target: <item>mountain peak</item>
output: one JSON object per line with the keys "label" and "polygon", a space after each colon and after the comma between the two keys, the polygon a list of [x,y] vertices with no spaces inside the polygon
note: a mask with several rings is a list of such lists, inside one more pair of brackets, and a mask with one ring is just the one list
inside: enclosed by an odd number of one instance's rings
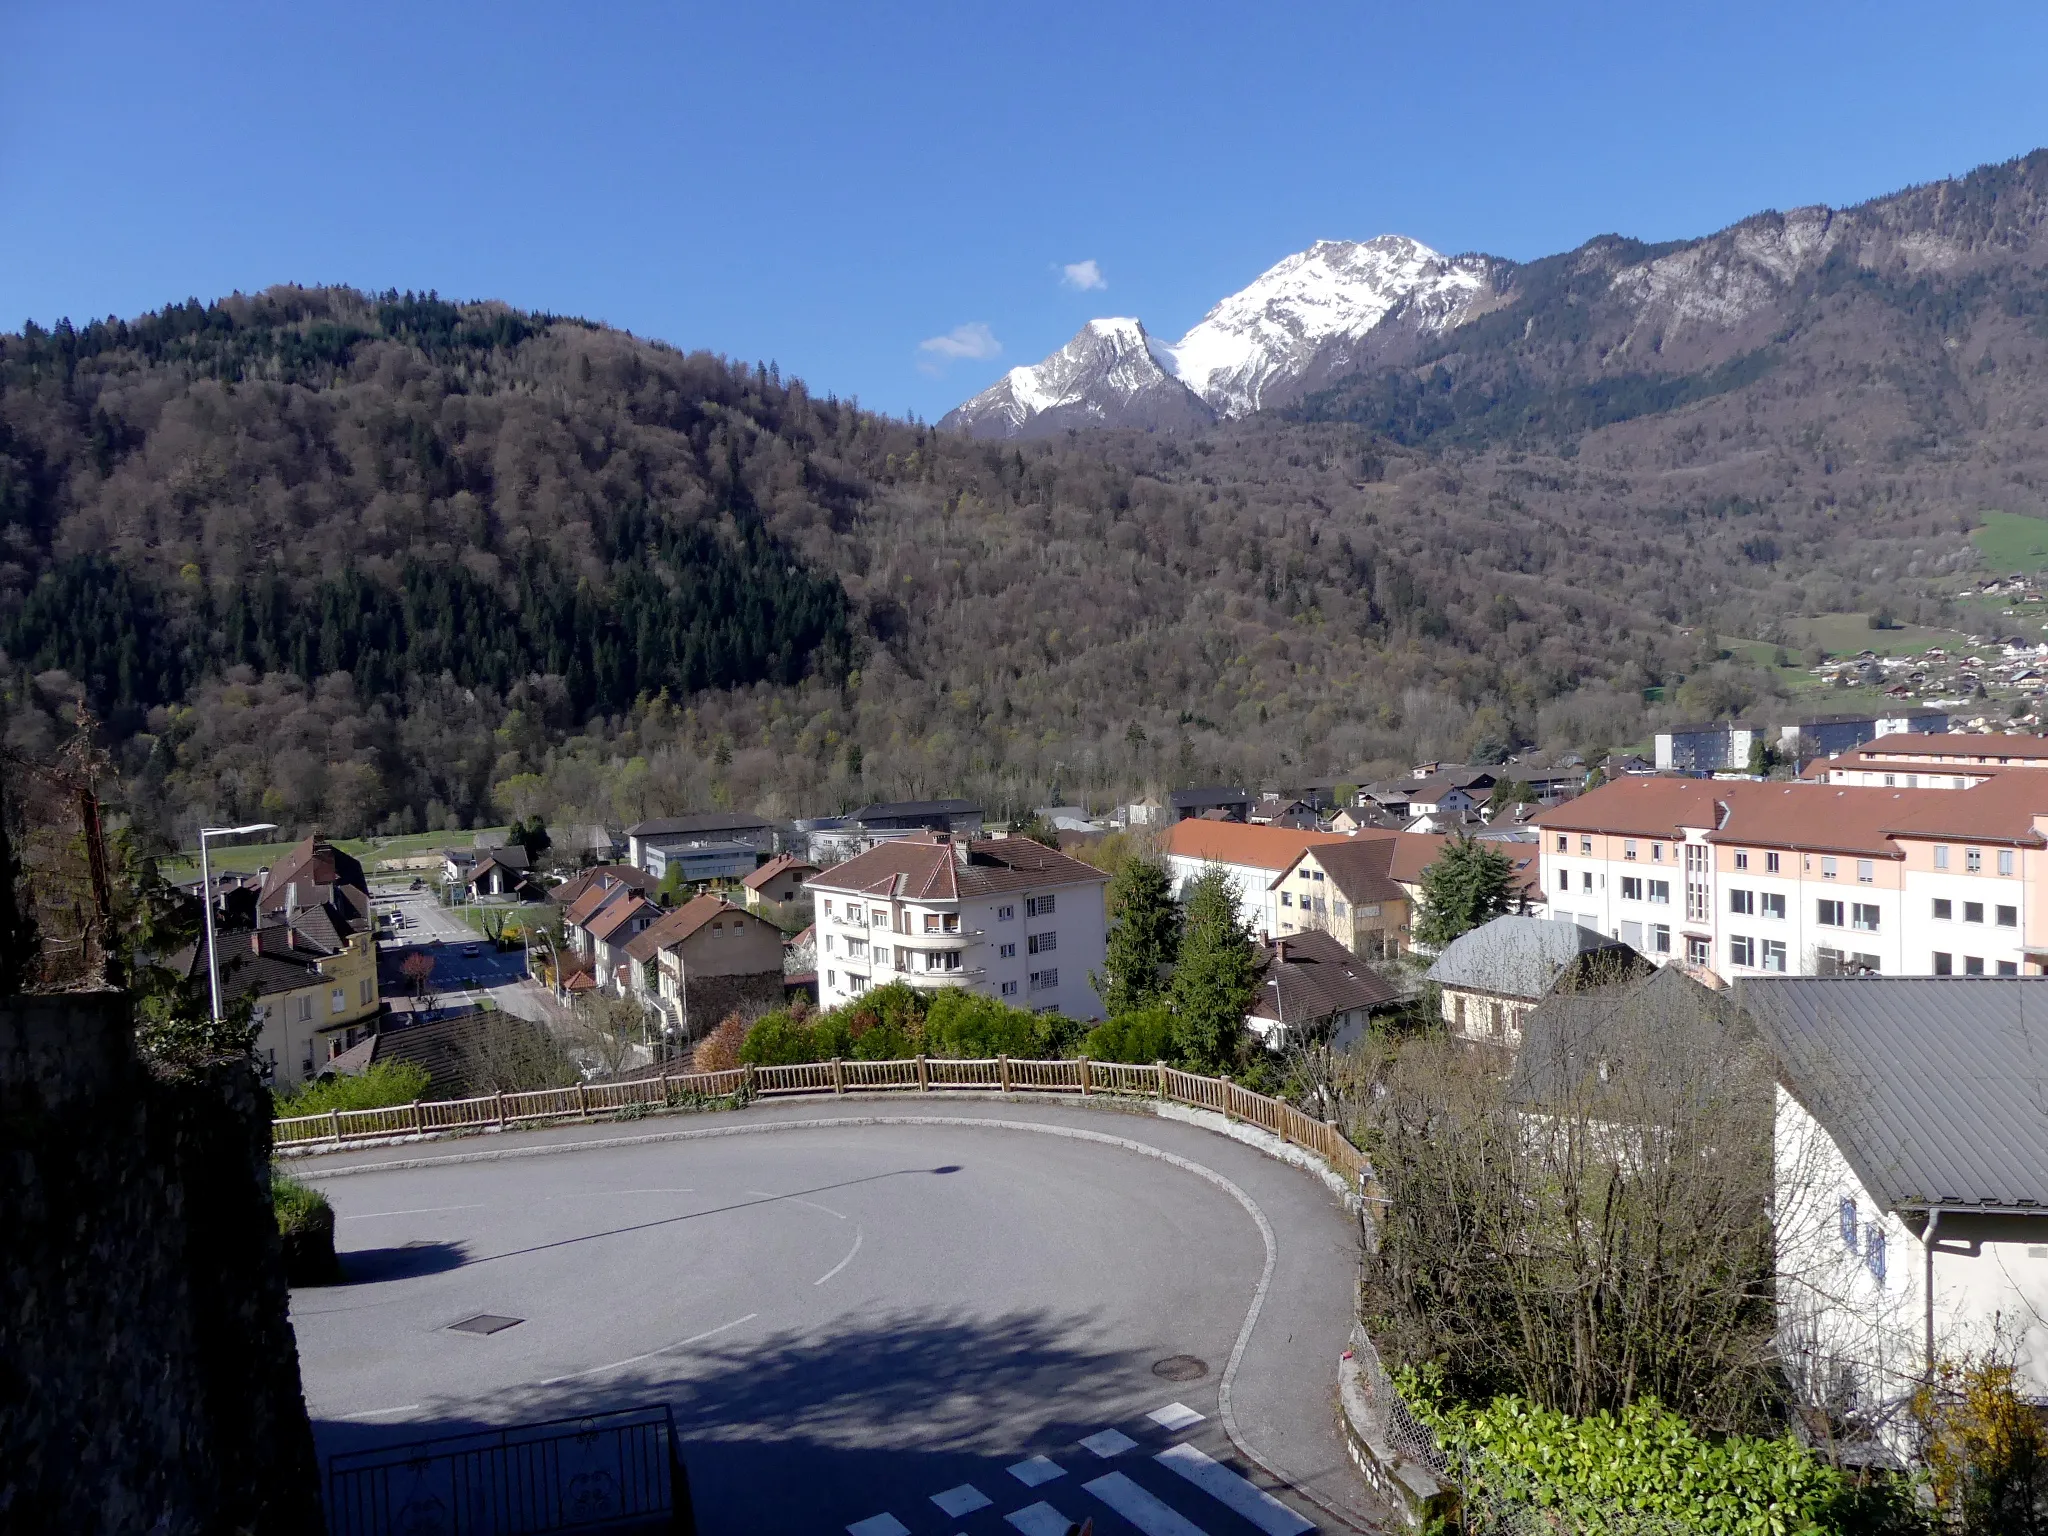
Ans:
{"label": "mountain peak", "polygon": [[1179,382],[1172,371],[1171,356],[1134,317],[1111,317],[1089,320],[1065,346],[1038,364],[1013,368],[999,382],[946,415],[940,427],[964,429],[977,436],[1041,435],[1072,426],[1125,426],[1146,429],[1184,430],[1214,421],[1214,413]]}

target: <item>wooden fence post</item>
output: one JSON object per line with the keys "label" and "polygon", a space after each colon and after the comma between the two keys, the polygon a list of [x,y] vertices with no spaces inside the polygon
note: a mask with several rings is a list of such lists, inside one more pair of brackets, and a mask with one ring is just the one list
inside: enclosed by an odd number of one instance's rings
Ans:
{"label": "wooden fence post", "polygon": [[843,1094],[845,1090],[843,1063],[841,1058],[836,1057],[831,1060],[834,1093]]}
{"label": "wooden fence post", "polygon": [[420,1133],[423,1129],[423,1119],[420,1101],[416,1100],[411,1103],[412,1125],[415,1134]]}
{"label": "wooden fence post", "polygon": [[1163,1103],[1166,1097],[1166,1067],[1163,1061],[1156,1061],[1155,1066],[1158,1099]]}
{"label": "wooden fence post", "polygon": [[587,1098],[584,1084],[580,1082],[575,1086],[578,1118],[588,1118]]}
{"label": "wooden fence post", "polygon": [[748,1063],[743,1065],[743,1085],[746,1095],[750,1100],[755,1094],[755,1069],[753,1064]]}
{"label": "wooden fence post", "polygon": [[1079,1061],[1079,1072],[1080,1092],[1085,1098],[1090,1092],[1090,1066],[1089,1059],[1084,1056]]}
{"label": "wooden fence post", "polygon": [[1227,1122],[1233,1121],[1235,1117],[1233,1113],[1233,1102],[1235,1086],[1228,1074],[1219,1078],[1223,1086],[1222,1100],[1223,1104],[1223,1112]]}
{"label": "wooden fence post", "polygon": [[1000,1090],[1007,1094],[1011,1089],[1011,1077],[1009,1060],[1006,1054],[999,1054],[998,1058]]}
{"label": "wooden fence post", "polygon": [[929,1075],[928,1060],[925,1054],[920,1053],[916,1058],[917,1078],[918,1087],[920,1092],[929,1092]]}
{"label": "wooden fence post", "polygon": [[339,1118],[339,1111],[330,1109],[329,1113],[331,1138],[337,1142],[341,1141],[341,1132]]}
{"label": "wooden fence post", "polygon": [[506,1122],[505,1109],[505,1094],[501,1091],[496,1091],[494,1095],[497,1124],[502,1128]]}

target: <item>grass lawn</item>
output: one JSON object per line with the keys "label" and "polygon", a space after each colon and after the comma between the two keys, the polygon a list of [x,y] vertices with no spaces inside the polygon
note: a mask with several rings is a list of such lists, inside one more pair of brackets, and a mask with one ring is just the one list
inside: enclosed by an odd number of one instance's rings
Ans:
{"label": "grass lawn", "polygon": [[2001,574],[2019,571],[2036,572],[2048,568],[2048,519],[1987,510],[1983,515],[1983,524],[1971,533],[1970,539],[1992,570]]}
{"label": "grass lawn", "polygon": [[1931,648],[1954,649],[1966,640],[1962,631],[1907,625],[1885,630],[1870,629],[1868,615],[1860,613],[1838,613],[1786,620],[1786,630],[1797,639],[1787,648],[1796,655],[1806,645],[1817,645],[1834,656],[1853,656],[1867,649],[1879,655],[1901,656],[1919,654]]}
{"label": "grass lawn", "polygon": [[[380,861],[428,853],[442,848],[470,846],[474,831],[442,831],[390,837],[335,840],[335,847],[362,860],[367,874],[376,875]],[[274,864],[295,846],[294,842],[262,843],[228,843],[217,840],[209,846],[209,860],[213,869],[248,873]],[[163,861],[162,871],[167,878],[175,880],[196,875],[199,865],[198,850],[192,849]],[[502,835],[508,828],[479,829]]]}

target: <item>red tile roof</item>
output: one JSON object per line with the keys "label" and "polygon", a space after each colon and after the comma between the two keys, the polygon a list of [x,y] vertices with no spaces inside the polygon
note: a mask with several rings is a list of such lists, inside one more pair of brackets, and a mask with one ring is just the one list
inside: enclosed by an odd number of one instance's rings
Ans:
{"label": "red tile roof", "polygon": [[605,907],[585,925],[592,937],[601,942],[608,942],[621,927],[637,916],[658,911],[652,905],[636,895],[630,895]]}
{"label": "red tile roof", "polygon": [[1277,875],[1291,867],[1308,846],[1352,841],[1351,835],[1245,824],[1188,819],[1173,824],[1162,841],[1162,851],[1169,855],[1224,864],[1267,869]]}
{"label": "red tile roof", "polygon": [[811,889],[928,901],[953,901],[1000,891],[1109,881],[1105,872],[1023,837],[938,841],[948,835],[925,833],[886,842],[807,881]]}
{"label": "red tile roof", "polygon": [[651,962],[661,951],[684,941],[714,918],[728,915],[750,922],[766,922],[716,895],[706,894],[695,898],[681,907],[663,915],[626,945],[626,954],[643,963]]}
{"label": "red tile roof", "polygon": [[777,877],[793,869],[816,871],[819,866],[790,855],[785,854],[777,856],[748,875],[742,877],[741,884],[747,888],[759,892]]}

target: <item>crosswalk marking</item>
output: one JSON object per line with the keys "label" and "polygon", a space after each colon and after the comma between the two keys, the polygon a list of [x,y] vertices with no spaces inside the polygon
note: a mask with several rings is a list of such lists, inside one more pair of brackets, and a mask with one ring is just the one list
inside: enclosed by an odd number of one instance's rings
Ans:
{"label": "crosswalk marking", "polygon": [[1206,1536],[1205,1532],[1121,1472],[1114,1472],[1085,1483],[1083,1488],[1139,1529],[1146,1536]]}
{"label": "crosswalk marking", "polygon": [[1156,1460],[1245,1518],[1269,1536],[1298,1536],[1316,1530],[1315,1526],[1276,1499],[1190,1444],[1182,1443],[1157,1454]]}
{"label": "crosswalk marking", "polygon": [[885,1512],[848,1525],[846,1529],[850,1536],[909,1536],[909,1529],[889,1513]]}
{"label": "crosswalk marking", "polygon": [[959,1516],[988,1506],[993,1501],[971,1484],[963,1484],[930,1496],[931,1501],[949,1516]]}
{"label": "crosswalk marking", "polygon": [[1082,1439],[1078,1443],[1100,1459],[1110,1459],[1134,1447],[1137,1442],[1114,1428],[1108,1428]]}
{"label": "crosswalk marking", "polygon": [[1174,1402],[1149,1414],[1151,1420],[1171,1432],[1177,1432],[1193,1424],[1203,1421],[1205,1416],[1182,1403]]}
{"label": "crosswalk marking", "polygon": [[1035,1487],[1065,1475],[1063,1469],[1044,1455],[1035,1455],[1008,1467],[1008,1472],[1027,1487]]}
{"label": "crosswalk marking", "polygon": [[1065,1536],[1074,1523],[1048,1503],[1041,1501],[1007,1515],[1005,1520],[1024,1536]]}

